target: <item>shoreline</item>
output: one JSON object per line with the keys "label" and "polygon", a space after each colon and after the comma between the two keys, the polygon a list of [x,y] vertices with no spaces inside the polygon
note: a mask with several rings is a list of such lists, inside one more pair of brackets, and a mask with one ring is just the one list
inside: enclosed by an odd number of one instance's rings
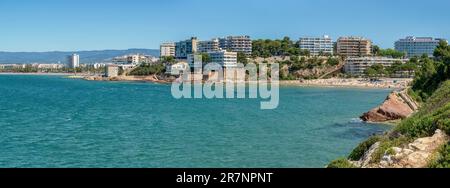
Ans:
{"label": "shoreline", "polygon": [[[380,81],[376,82],[371,82],[365,79],[351,78],[333,78],[329,79],[324,79],[306,80],[302,81],[298,80],[279,80],[279,86],[309,87],[334,88],[351,88],[374,89],[403,89],[407,88],[412,79],[406,78],[380,78]],[[0,75],[21,75],[44,76],[66,76],[71,79],[81,79],[91,81],[121,81],[142,82],[146,82],[164,84],[168,84],[172,83],[172,80],[157,79],[154,75],[148,76],[123,76],[110,78],[106,78],[99,76],[95,76],[83,74],[65,73],[18,73],[0,72]],[[251,84],[250,82],[246,81],[245,84]]]}
{"label": "shoreline", "polygon": [[[22,73],[6,72],[0,72],[0,75],[25,75],[42,76],[71,76],[76,74],[73,73]],[[84,76],[86,75],[81,75],[80,73],[80,76]]]}

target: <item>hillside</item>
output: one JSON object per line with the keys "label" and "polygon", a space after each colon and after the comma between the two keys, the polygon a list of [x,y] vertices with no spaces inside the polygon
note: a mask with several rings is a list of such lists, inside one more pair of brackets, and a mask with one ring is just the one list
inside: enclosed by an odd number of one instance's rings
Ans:
{"label": "hillside", "polygon": [[58,61],[63,63],[66,62],[66,57],[71,54],[76,53],[80,55],[80,63],[84,63],[89,64],[97,62],[101,62],[106,61],[114,57],[137,53],[155,56],[158,57],[159,55],[159,50],[149,49],[128,49],[126,50],[109,50],[87,51],[65,52],[56,51],[52,52],[0,52],[0,64],[14,64],[37,63],[57,63]]}
{"label": "hillside", "polygon": [[436,168],[450,168],[450,78],[450,46],[445,42],[441,42],[435,53],[435,59],[425,57],[421,59],[422,64],[421,69],[416,73],[416,77],[409,92],[410,95],[422,104],[419,110],[410,117],[404,119],[389,132],[384,134],[371,137],[359,145],[352,151],[348,157],[335,160],[328,165],[329,168],[352,168],[356,167],[367,168],[423,168],[427,167]]}

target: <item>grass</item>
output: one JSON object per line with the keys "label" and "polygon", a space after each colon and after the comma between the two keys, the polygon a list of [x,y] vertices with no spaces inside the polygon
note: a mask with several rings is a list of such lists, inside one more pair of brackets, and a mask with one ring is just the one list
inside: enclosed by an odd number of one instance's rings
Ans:
{"label": "grass", "polygon": [[428,167],[431,168],[450,168],[450,142],[440,148],[436,156],[430,163]]}
{"label": "grass", "polygon": [[346,159],[345,158],[342,158],[335,160],[330,163],[327,167],[328,168],[357,168],[356,166],[351,163]]}
{"label": "grass", "polygon": [[360,159],[370,148],[372,145],[381,140],[381,137],[379,136],[372,136],[367,140],[358,145],[351,153],[348,158],[350,160],[356,161]]}

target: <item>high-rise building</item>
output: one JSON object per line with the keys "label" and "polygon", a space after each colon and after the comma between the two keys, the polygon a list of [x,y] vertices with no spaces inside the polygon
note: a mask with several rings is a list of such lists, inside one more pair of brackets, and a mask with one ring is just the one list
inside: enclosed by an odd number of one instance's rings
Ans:
{"label": "high-rise building", "polygon": [[316,56],[320,55],[321,54],[328,54],[332,55],[333,53],[333,42],[331,38],[326,35],[321,38],[319,37],[304,37],[300,38],[299,43],[299,45],[300,49],[309,51],[311,55]]}
{"label": "high-rise building", "polygon": [[164,43],[160,45],[160,57],[171,57],[169,56],[175,57],[175,43]]}
{"label": "high-rise building", "polygon": [[241,52],[247,55],[251,55],[252,53],[252,41],[250,37],[251,36],[227,36],[229,37],[219,39],[219,47],[222,49],[233,52]]}
{"label": "high-rise building", "polygon": [[80,65],[79,61],[80,61],[79,55],[77,54],[73,54],[67,57],[68,61],[68,67],[71,68],[78,68]]}
{"label": "high-rise building", "polygon": [[211,51],[218,51],[220,50],[219,43],[219,39],[213,39],[209,41],[202,41],[198,42],[198,52],[202,52],[203,53]]}
{"label": "high-rise building", "polygon": [[440,41],[446,39],[434,39],[431,37],[419,37],[409,36],[404,39],[401,39],[395,42],[395,48],[396,50],[401,52],[405,52],[407,57],[421,56],[425,54],[430,57],[433,56],[434,51],[439,44]]}
{"label": "high-rise building", "polygon": [[371,40],[360,37],[340,37],[337,41],[336,47],[337,49],[337,54],[342,56],[349,57],[360,57],[369,56],[373,53],[371,52],[372,44]]}
{"label": "high-rise building", "polygon": [[177,42],[175,45],[175,57],[179,59],[187,59],[188,55],[196,53],[198,50],[198,40],[196,37],[192,37],[191,39],[183,41]]}

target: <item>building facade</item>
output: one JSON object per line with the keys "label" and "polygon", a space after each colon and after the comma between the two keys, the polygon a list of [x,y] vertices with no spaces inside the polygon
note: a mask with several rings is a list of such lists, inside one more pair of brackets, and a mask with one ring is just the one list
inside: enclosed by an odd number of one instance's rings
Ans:
{"label": "building facade", "polygon": [[73,54],[67,57],[68,61],[68,67],[71,68],[76,68],[80,67],[80,58],[78,54]]}
{"label": "building facade", "polygon": [[237,65],[237,52],[229,52],[225,50],[220,50],[222,51],[216,51],[208,52],[209,55],[212,63],[216,63],[220,65],[224,68],[229,68],[236,67]]}
{"label": "building facade", "polygon": [[164,43],[160,45],[160,57],[175,57],[175,43]]}
{"label": "building facade", "polygon": [[439,44],[440,41],[446,39],[434,39],[431,37],[419,37],[409,36],[404,39],[401,39],[395,42],[395,48],[396,50],[401,52],[405,52],[407,57],[415,57],[415,56],[419,57],[425,54],[430,57],[433,56],[434,51]]}
{"label": "building facade", "polygon": [[105,69],[106,75],[104,76],[109,77],[117,77],[119,74],[119,66],[115,64],[111,64],[107,65]]}
{"label": "building facade", "polygon": [[323,54],[328,54],[332,55],[333,53],[333,42],[331,38],[326,35],[321,38],[319,37],[313,38],[315,37],[304,37],[300,38],[299,43],[299,45],[300,49],[309,51],[311,55],[316,56]]}
{"label": "building facade", "polygon": [[252,41],[250,37],[251,36],[227,36],[229,37],[219,39],[219,48],[232,52],[241,52],[249,56],[252,54]]}
{"label": "building facade", "polygon": [[336,47],[336,51],[338,55],[348,57],[360,57],[369,56],[373,53],[371,51],[372,47],[372,43],[371,40],[363,38],[364,37],[341,37],[337,40]]}
{"label": "building facade", "polygon": [[183,41],[177,42],[175,45],[175,57],[178,59],[187,59],[188,55],[191,54],[195,54],[198,50],[198,40],[196,37],[192,37],[191,39]]}
{"label": "building facade", "polygon": [[[209,56],[211,60],[211,63],[216,63],[220,65],[224,68],[228,68],[237,67],[237,52],[231,52],[224,50],[221,50],[217,51],[212,51],[206,52]],[[193,54],[189,54],[191,55],[188,55],[187,61],[190,67],[193,68],[194,68],[195,56],[197,55]]]}
{"label": "building facade", "polygon": [[198,52],[204,53],[212,51],[219,51],[220,49],[219,39],[213,39],[209,41],[200,41],[198,44]]}
{"label": "building facade", "polygon": [[396,62],[406,63],[408,59],[399,59],[383,57],[349,57],[351,58],[347,58],[345,63],[344,70],[346,73],[359,76],[364,75],[365,70],[373,65],[378,64],[384,65],[382,66],[385,67],[389,67]]}

